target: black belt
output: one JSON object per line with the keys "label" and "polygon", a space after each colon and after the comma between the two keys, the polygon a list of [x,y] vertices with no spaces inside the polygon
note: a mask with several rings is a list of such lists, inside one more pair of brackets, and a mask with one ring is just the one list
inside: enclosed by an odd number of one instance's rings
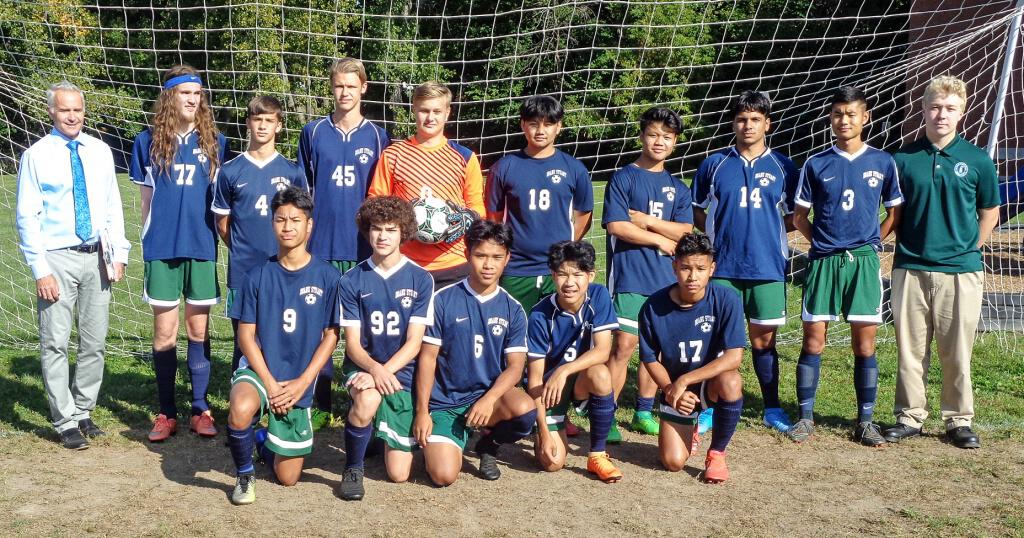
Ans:
{"label": "black belt", "polygon": [[88,253],[86,254],[96,253],[99,249],[99,242],[89,244],[83,244],[75,246],[69,247],[66,249],[82,253]]}

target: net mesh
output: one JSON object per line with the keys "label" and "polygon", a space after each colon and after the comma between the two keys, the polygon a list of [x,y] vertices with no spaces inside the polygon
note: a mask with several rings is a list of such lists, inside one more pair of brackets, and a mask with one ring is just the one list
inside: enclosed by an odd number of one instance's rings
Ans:
{"label": "net mesh", "polygon": [[[1024,88],[1021,53],[1012,64],[1005,98],[997,94],[1011,27],[1020,8],[1013,2],[822,2],[802,0],[658,1],[345,1],[179,1],[168,7],[101,0],[58,0],[46,2],[8,2],[0,7],[0,199],[8,219],[0,246],[0,344],[35,345],[34,283],[18,249],[14,230],[15,174],[21,152],[48,129],[44,91],[52,83],[66,78],[87,90],[88,129],[110,143],[124,172],[134,136],[145,128],[162,69],[183,61],[204,70],[218,124],[236,151],[244,148],[243,106],[256,93],[282,97],[288,116],[280,150],[293,157],[301,125],[331,110],[327,73],[333,57],[351,55],[364,60],[371,82],[363,107],[366,116],[385,125],[397,137],[413,132],[408,104],[413,86],[431,78],[448,83],[456,96],[447,134],[480,153],[485,169],[505,153],[523,145],[516,114],[521,97],[546,92],[560,99],[568,112],[558,147],[579,158],[593,173],[598,209],[609,174],[638,157],[636,118],[655,103],[682,113],[686,128],[668,168],[688,181],[705,155],[731,144],[731,125],[723,113],[730,98],[745,89],[767,90],[774,102],[771,146],[801,162],[832,142],[824,107],[829,93],[842,84],[864,87],[874,102],[868,143],[888,151],[917,136],[922,123],[916,102],[924,82],[946,72],[967,80],[971,96],[962,128],[966,138],[984,147],[988,143],[995,107],[1004,107],[995,153],[1005,193],[1004,222],[985,251],[987,265],[984,328],[1024,330],[1021,230],[1016,223],[1019,189],[1014,181],[1022,155],[1017,142],[1024,133]],[[126,353],[149,349],[150,309],[142,301],[137,189],[122,177],[128,236],[134,245],[128,278],[115,292],[110,335],[112,348]],[[798,288],[791,289],[790,322],[780,335],[783,342],[799,340]],[[794,281],[800,281],[806,244],[792,236]],[[595,226],[589,235],[599,253],[606,249],[602,228]],[[231,333],[219,314],[214,325],[215,336],[226,337]],[[882,255],[886,274],[892,254],[891,242]],[[845,326],[836,326],[833,337],[844,338]],[[879,337],[892,339],[891,329],[883,328]]]}

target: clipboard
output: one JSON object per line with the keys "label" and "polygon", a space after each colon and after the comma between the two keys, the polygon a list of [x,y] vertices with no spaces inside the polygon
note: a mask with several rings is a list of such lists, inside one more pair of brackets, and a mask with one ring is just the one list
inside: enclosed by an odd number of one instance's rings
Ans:
{"label": "clipboard", "polygon": [[113,246],[110,241],[107,231],[105,229],[100,231],[100,235],[99,239],[100,245],[100,250],[108,281],[114,282],[116,275],[113,258]]}

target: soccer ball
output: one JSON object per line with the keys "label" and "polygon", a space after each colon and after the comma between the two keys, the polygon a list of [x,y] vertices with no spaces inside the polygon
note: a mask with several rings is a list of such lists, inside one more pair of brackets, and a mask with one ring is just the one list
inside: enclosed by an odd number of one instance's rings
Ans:
{"label": "soccer ball", "polygon": [[416,239],[422,243],[435,244],[443,241],[450,227],[449,217],[453,212],[443,199],[431,197],[414,200],[413,207],[417,223]]}

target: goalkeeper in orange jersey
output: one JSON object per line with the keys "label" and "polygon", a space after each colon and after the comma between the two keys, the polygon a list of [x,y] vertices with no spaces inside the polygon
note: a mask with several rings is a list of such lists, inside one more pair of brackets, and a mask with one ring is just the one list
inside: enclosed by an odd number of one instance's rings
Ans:
{"label": "goalkeeper in orange jersey", "polygon": [[381,153],[367,196],[393,195],[413,203],[431,198],[444,200],[448,205],[450,227],[443,240],[429,244],[418,240],[407,241],[401,248],[404,255],[431,272],[438,289],[466,277],[468,272],[465,244],[462,235],[472,222],[484,214],[483,181],[479,159],[472,150],[446,138],[444,128],[451,111],[452,92],[445,86],[435,82],[425,82],[416,88],[413,95],[412,106],[416,121],[416,135],[390,145]]}

